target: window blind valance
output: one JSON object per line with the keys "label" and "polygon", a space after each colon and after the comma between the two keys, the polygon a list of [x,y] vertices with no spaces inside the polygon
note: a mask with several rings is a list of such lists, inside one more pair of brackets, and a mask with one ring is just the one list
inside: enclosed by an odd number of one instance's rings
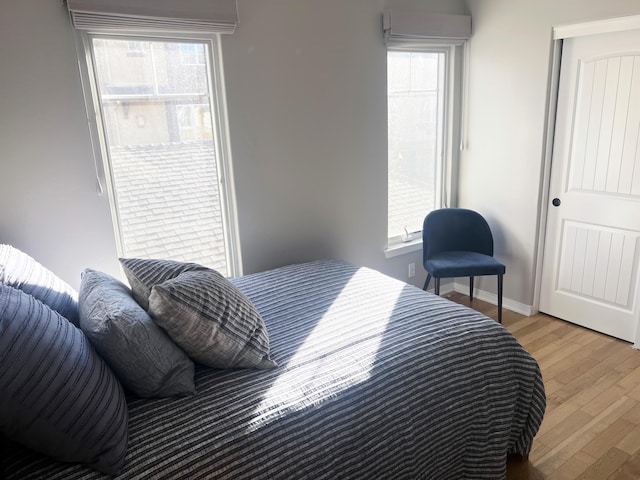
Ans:
{"label": "window blind valance", "polygon": [[81,30],[136,31],[152,32],[156,31],[180,33],[195,32],[220,33],[233,33],[238,22],[237,0],[66,0],[74,27]]}
{"label": "window blind valance", "polygon": [[461,44],[471,36],[471,17],[466,15],[439,14],[393,9],[385,9],[383,15],[383,29],[386,46],[404,46],[408,44],[435,43]]}

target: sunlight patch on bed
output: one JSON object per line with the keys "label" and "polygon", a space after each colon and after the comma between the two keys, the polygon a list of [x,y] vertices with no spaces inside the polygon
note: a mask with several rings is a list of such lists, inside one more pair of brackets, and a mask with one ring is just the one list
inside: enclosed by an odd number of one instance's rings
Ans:
{"label": "sunlight patch on bed", "polygon": [[372,297],[370,272],[361,268],[345,286],[318,322],[316,326],[286,365],[285,370],[273,383],[256,409],[255,416],[249,424],[249,430],[254,431],[273,420],[293,412],[317,407],[331,397],[335,397],[369,379],[376,359],[378,350],[397,301],[405,285],[401,282],[394,282],[380,295]]}

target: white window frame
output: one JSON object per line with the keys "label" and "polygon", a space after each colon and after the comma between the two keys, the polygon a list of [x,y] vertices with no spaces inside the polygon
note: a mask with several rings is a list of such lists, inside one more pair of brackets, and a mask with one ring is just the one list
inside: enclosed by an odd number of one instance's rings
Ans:
{"label": "white window frame", "polygon": [[[444,70],[441,74],[443,83],[443,103],[442,120],[438,152],[440,159],[438,163],[436,176],[438,181],[436,188],[437,208],[452,207],[457,203],[457,179],[458,163],[461,140],[461,115],[463,88],[462,78],[463,70],[463,46],[460,41],[449,44],[426,42],[422,44],[389,46],[387,51],[440,53],[444,54]],[[422,250],[422,230],[410,232],[410,239],[399,236],[387,238],[387,245],[384,251],[386,259],[417,251]]]}
{"label": "white window frame", "polygon": [[124,31],[76,30],[76,46],[79,62],[79,68],[83,91],[96,172],[98,194],[102,196],[106,187],[108,195],[118,255],[122,256],[124,249],[117,201],[110,164],[109,152],[105,136],[105,130],[97,86],[91,38],[95,37],[114,38],[127,41],[188,41],[205,43],[210,52],[209,58],[211,109],[214,143],[224,227],[225,251],[227,258],[228,276],[235,277],[243,274],[236,205],[227,111],[220,34],[187,34],[155,32],[151,35],[132,31]]}

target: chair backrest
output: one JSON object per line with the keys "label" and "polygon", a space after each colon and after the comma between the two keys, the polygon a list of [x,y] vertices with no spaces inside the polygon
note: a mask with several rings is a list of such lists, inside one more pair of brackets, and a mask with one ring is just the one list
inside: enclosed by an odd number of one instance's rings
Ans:
{"label": "chair backrest", "polygon": [[470,251],[493,256],[493,237],[489,226],[485,219],[478,213],[472,210],[457,208],[445,208],[431,211],[425,218],[423,224],[423,262],[435,254],[444,251]]}

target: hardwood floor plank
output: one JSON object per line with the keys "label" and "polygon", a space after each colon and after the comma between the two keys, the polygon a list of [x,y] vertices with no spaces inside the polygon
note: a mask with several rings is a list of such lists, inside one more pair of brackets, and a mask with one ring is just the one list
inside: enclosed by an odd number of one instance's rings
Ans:
{"label": "hardwood floor plank", "polygon": [[537,359],[541,369],[545,378],[555,378],[556,375],[566,370],[566,369],[586,360],[589,358],[589,351],[584,349],[581,345],[568,342],[562,349],[557,350],[544,358],[540,359],[533,354],[534,358]]}
{"label": "hardwood floor plank", "polygon": [[630,399],[626,396],[622,396],[594,418],[594,423],[591,427],[592,430],[599,433],[608,427],[630,410],[636,408],[638,403],[634,400]]}
{"label": "hardwood floor plank", "polygon": [[560,320],[568,329],[569,327],[570,331],[564,338],[573,342],[581,344],[585,346],[589,345],[598,340],[601,336],[601,334],[585,328],[572,324],[568,322],[563,322]]}
{"label": "hardwood floor plank", "polygon": [[525,334],[519,334],[518,339],[523,346],[535,349],[536,341],[544,345],[554,340],[560,339],[559,335],[554,335],[555,332],[563,328],[563,325],[557,322],[551,322],[543,326],[540,326]]}
{"label": "hardwood floor plank", "polygon": [[[640,401],[640,382],[639,384],[630,390],[628,394],[629,396],[630,397],[638,401]],[[622,387],[622,382],[630,375],[626,375],[619,383]]]}
{"label": "hardwood floor plank", "polygon": [[578,411],[579,407],[575,405],[567,403],[563,403],[554,408],[550,408],[548,407],[541,426],[536,437],[536,441],[540,441],[540,440],[544,434],[553,428],[570,416]]}
{"label": "hardwood floor plank", "polygon": [[[605,390],[594,398],[586,405],[582,406],[582,410],[593,416],[597,416],[615,401],[623,397],[627,398],[629,397],[624,397],[625,390],[616,384]],[[634,400],[628,399],[636,403],[638,403]]]}
{"label": "hardwood floor plank", "polygon": [[610,337],[603,336],[601,343],[603,343],[602,347],[599,348],[592,351],[590,356],[602,362],[606,362],[619,351],[627,345],[623,342],[617,339],[614,339]]}
{"label": "hardwood floor plank", "polygon": [[[636,425],[634,429],[630,432],[615,445],[622,451],[632,456],[637,455],[640,451],[640,426]],[[635,411],[639,409],[633,409]]]}
{"label": "hardwood floor plank", "polygon": [[564,418],[556,425],[550,428],[549,430],[538,435],[537,440],[550,447],[553,449],[557,446],[573,433],[587,425],[593,418],[593,417],[580,410],[576,410],[568,416]]}
{"label": "hardwood floor plank", "polygon": [[[620,469],[610,476],[607,480],[638,480],[639,477],[640,479],[640,475],[623,472]],[[624,468],[626,464],[621,467],[622,468]]]}
{"label": "hardwood floor plank", "polygon": [[[601,395],[608,390],[620,380],[625,375],[620,372],[613,372],[605,367],[597,366],[592,370],[591,374],[586,376],[586,380],[592,383],[585,385],[583,389],[577,392],[572,396],[566,396],[563,401],[569,401],[573,404],[581,407],[586,405],[593,401],[593,399]],[[562,399],[561,392],[554,396]],[[567,384],[564,388],[570,388],[572,384]]]}
{"label": "hardwood floor plank", "polygon": [[619,386],[625,389],[633,390],[640,385],[640,368],[636,368],[630,372],[618,382]]}
{"label": "hardwood floor plank", "polygon": [[548,379],[550,380],[545,380],[545,390],[548,396],[549,397],[557,392],[566,386],[554,379]]}
{"label": "hardwood floor plank", "polygon": [[549,480],[574,480],[596,462],[596,459],[579,450],[574,456],[573,456],[550,474],[547,478]]}
{"label": "hardwood floor plank", "polygon": [[622,417],[623,418],[637,425],[640,425],[640,408],[634,408],[636,409],[631,409],[624,413]]}
{"label": "hardwood floor plank", "polygon": [[[595,458],[601,457],[634,430],[635,425],[623,419],[619,419],[601,433],[582,449],[583,452]],[[630,456],[632,453],[625,452]]]}
{"label": "hardwood floor plank", "polygon": [[584,360],[576,363],[569,367],[565,368],[555,375],[554,379],[565,384],[569,384],[580,377],[584,375],[586,379],[590,378],[590,375],[585,375],[592,372],[594,368],[600,365],[599,361],[588,356]]}
{"label": "hardwood floor plank", "polygon": [[640,478],[640,454],[636,454],[622,465],[615,473],[610,476],[608,480],[636,480]]}
{"label": "hardwood floor plank", "polygon": [[530,324],[532,320],[532,317],[527,317],[521,316],[518,318],[503,318],[503,324],[507,329],[513,333],[518,332],[522,328]]}
{"label": "hardwood floor plank", "polygon": [[636,369],[640,367],[640,358],[639,351],[634,349],[627,345],[624,349],[627,355],[626,359],[614,367],[617,371],[621,371],[627,374]]}
{"label": "hardwood floor plank", "polygon": [[530,347],[526,349],[531,353],[535,352],[535,358],[539,363],[545,360],[549,356],[563,349],[567,345],[572,343],[568,341],[563,339],[558,339],[551,342],[543,347],[539,349],[534,349]]}
{"label": "hardwood floor plank", "polygon": [[640,355],[637,355],[637,351],[633,349],[627,344],[623,342],[620,342],[620,348],[618,348],[607,358],[602,362],[604,365],[612,367],[616,371],[627,374],[640,367]]}
{"label": "hardwood floor plank", "polygon": [[629,459],[629,455],[621,451],[614,447],[607,452],[604,456],[600,458],[582,474],[576,478],[578,480],[601,480],[609,478],[613,474]]}

